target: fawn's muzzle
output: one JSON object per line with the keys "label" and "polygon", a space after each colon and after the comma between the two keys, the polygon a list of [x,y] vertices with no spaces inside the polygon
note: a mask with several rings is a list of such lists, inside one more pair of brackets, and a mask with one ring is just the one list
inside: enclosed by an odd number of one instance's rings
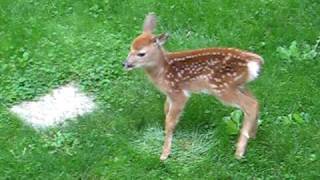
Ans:
{"label": "fawn's muzzle", "polygon": [[133,65],[128,63],[128,61],[124,61],[122,64],[124,68],[129,69],[133,68],[135,66]]}

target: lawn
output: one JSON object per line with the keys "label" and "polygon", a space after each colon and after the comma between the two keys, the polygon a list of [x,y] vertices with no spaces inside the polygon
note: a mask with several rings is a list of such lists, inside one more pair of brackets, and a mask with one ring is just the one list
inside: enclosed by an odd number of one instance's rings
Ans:
{"label": "lawn", "polygon": [[[209,0],[190,1],[186,0],[126,0],[122,1],[100,0],[85,0],[81,1],[63,0],[47,1],[25,0],[1,0],[0,7],[0,179],[320,179],[320,173],[320,28],[320,2],[316,0],[259,0],[255,1]],[[171,35],[166,47],[169,51],[207,47],[235,47],[252,51],[262,55],[265,60],[262,75],[249,85],[261,104],[260,125],[257,138],[251,142],[245,159],[238,161],[233,156],[238,120],[236,110],[223,105],[212,97],[205,95],[194,95],[188,103],[175,135],[172,156],[165,163],[159,160],[163,138],[163,107],[164,97],[147,79],[142,71],[124,72],[121,62],[126,58],[132,39],[140,33],[144,17],[149,12],[154,12],[158,15],[159,23],[156,33],[167,32]],[[11,106],[26,100],[31,100],[69,82],[78,82],[84,92],[94,95],[99,107],[94,113],[88,114],[68,123],[47,129],[35,129],[8,111]]]}

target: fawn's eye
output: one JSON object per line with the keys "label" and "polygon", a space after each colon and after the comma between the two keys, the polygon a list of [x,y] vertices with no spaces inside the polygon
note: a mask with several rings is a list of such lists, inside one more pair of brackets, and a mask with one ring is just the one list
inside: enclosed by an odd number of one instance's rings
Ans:
{"label": "fawn's eye", "polygon": [[138,53],[137,56],[141,57],[145,56],[146,53]]}

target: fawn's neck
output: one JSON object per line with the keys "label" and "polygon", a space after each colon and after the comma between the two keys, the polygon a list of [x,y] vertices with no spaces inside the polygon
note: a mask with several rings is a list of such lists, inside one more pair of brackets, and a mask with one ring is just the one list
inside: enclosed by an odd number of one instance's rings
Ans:
{"label": "fawn's neck", "polygon": [[156,81],[164,75],[165,71],[169,65],[166,59],[166,54],[164,50],[161,50],[157,56],[156,56],[154,60],[155,60],[155,64],[151,66],[147,67],[145,67],[145,70],[148,76],[154,81]]}

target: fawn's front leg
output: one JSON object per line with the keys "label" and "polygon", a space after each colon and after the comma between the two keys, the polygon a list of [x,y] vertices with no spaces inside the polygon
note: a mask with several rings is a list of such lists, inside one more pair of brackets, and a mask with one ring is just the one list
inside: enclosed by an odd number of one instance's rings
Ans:
{"label": "fawn's front leg", "polygon": [[169,97],[167,95],[166,100],[164,106],[164,111],[165,115],[167,115],[169,110],[170,102],[171,101]]}
{"label": "fawn's front leg", "polygon": [[170,154],[171,150],[171,145],[172,141],[173,133],[177,124],[182,111],[186,103],[188,98],[182,93],[180,94],[173,94],[167,97],[167,99],[165,107],[168,107],[168,111],[166,115],[165,124],[165,138],[163,147],[163,151],[161,155],[160,160],[166,160]]}

